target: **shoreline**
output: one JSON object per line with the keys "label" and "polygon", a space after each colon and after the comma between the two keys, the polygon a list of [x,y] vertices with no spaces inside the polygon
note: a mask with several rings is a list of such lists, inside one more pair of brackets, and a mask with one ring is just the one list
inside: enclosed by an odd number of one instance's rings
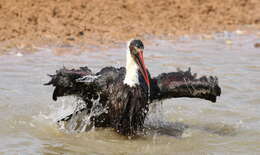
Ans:
{"label": "shoreline", "polygon": [[[80,54],[84,52],[88,52],[105,51],[114,48],[123,48],[128,40],[112,41],[108,41],[101,43],[95,40],[87,40],[84,44],[84,41],[80,42],[75,41],[73,42],[69,42],[57,40],[44,41],[18,40],[13,40],[5,42],[0,42],[0,56],[12,53],[12,51],[20,51],[17,53],[13,52],[19,55],[19,53],[23,55],[24,54],[31,54],[40,51],[44,48],[48,48],[52,49],[52,53],[57,56],[68,55],[76,55]],[[232,33],[238,35],[255,35],[260,37],[260,28],[257,26],[248,25],[250,26],[236,26],[232,29],[220,31],[205,32],[199,33],[185,33],[181,35],[170,36],[142,36],[138,38],[143,40],[147,45],[153,45],[155,40],[166,40],[172,42],[178,41],[182,38],[194,39],[211,40],[215,38],[217,33],[224,34],[225,32]],[[255,48],[259,48],[259,43],[254,44]],[[226,45],[230,44],[230,40],[226,39]]]}
{"label": "shoreline", "polygon": [[93,47],[101,49],[115,47],[134,37],[142,39],[152,38],[175,39],[184,35],[190,35],[211,34],[217,32],[243,30],[247,31],[256,30],[260,30],[260,1],[252,0],[245,1],[237,0],[221,1],[223,0],[209,0],[205,1],[197,0],[160,0],[156,1],[150,0],[139,1],[135,0],[129,0],[121,1],[113,0],[109,1],[101,0],[90,1],[80,0],[68,0],[64,1],[56,0],[26,0],[17,2],[16,0],[4,0],[0,2],[0,34],[0,55],[8,53],[14,48],[23,50],[28,53],[37,51],[37,47],[51,46],[64,47],[76,46],[83,49],[87,50]]}

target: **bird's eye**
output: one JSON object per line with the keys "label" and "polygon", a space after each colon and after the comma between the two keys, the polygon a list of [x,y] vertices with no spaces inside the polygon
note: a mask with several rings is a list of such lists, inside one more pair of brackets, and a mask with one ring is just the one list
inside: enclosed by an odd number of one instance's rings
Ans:
{"label": "bird's eye", "polygon": [[140,49],[143,49],[144,48],[142,44],[138,44],[136,47]]}

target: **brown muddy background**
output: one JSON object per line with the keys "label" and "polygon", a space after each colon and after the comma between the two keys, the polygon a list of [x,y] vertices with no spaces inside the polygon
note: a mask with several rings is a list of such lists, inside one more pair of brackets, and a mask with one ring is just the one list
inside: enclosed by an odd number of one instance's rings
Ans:
{"label": "brown muddy background", "polygon": [[171,38],[186,34],[197,34],[228,30],[232,30],[247,26],[253,27],[259,29],[260,21],[260,0],[141,0],[48,0],[0,0],[0,41],[2,45],[0,53],[7,52],[11,47],[32,49],[36,46],[50,44],[60,45],[101,46],[107,47],[127,40],[133,37],[146,38],[152,36],[167,38]]}

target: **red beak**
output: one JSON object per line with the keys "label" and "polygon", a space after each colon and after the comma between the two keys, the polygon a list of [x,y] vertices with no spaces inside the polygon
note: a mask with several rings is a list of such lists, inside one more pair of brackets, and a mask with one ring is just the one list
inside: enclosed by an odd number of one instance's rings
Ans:
{"label": "red beak", "polygon": [[144,77],[144,79],[148,87],[150,88],[150,82],[148,74],[146,67],[144,63],[143,55],[143,51],[141,50],[138,51],[138,55],[139,56],[135,55],[135,59],[137,63],[138,64],[143,77]]}

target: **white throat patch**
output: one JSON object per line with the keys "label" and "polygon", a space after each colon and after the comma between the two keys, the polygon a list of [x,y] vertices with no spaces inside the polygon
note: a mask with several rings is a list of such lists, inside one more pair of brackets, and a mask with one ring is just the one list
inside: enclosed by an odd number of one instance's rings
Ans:
{"label": "white throat patch", "polygon": [[129,49],[130,42],[133,40],[131,40],[127,43],[126,58],[126,73],[124,81],[124,84],[126,84],[130,86],[131,87],[132,87],[139,84],[138,71],[139,67],[138,66],[132,57]]}

